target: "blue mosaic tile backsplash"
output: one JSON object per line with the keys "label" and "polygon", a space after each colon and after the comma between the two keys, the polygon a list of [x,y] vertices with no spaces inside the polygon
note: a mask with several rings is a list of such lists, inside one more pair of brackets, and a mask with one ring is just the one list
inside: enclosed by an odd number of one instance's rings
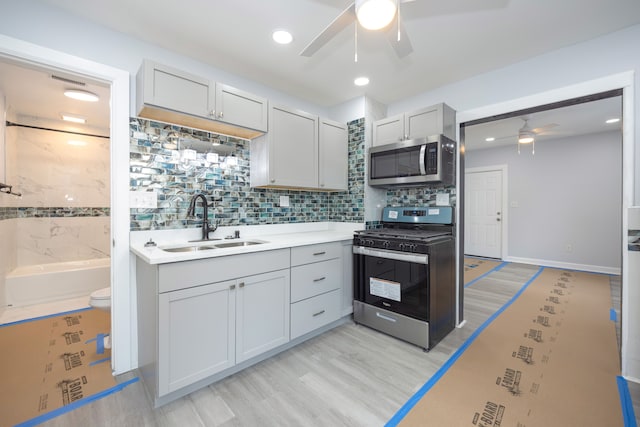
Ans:
{"label": "blue mosaic tile backsplash", "polygon": [[[349,166],[348,177],[349,191],[331,193],[307,191],[264,189],[250,188],[250,161],[249,142],[240,139],[132,117],[130,125],[130,189],[137,191],[156,191],[158,201],[158,209],[131,209],[131,230],[170,229],[201,226],[202,208],[197,209],[195,218],[187,216],[189,202],[194,193],[203,192],[214,205],[209,211],[209,221],[222,226],[293,223],[330,221],[343,222],[364,222],[365,149],[364,140],[365,123],[363,118],[348,122]],[[455,186],[431,186],[427,188],[410,188],[387,190],[387,204],[397,206],[434,205],[437,193],[449,193],[451,205],[455,206],[456,199]],[[185,154],[181,152],[178,141],[184,140],[221,145],[223,149],[217,149],[218,154],[201,152]],[[282,194],[290,197],[290,207],[279,207],[279,201]],[[379,224],[367,224],[374,227]]]}
{"label": "blue mosaic tile backsplash", "polygon": [[[201,225],[202,208],[196,210],[196,218],[187,217],[189,201],[194,194],[202,191],[215,206],[209,211],[209,221],[223,226],[333,221],[348,222],[362,222],[364,217],[363,208],[364,186],[364,118],[349,123],[349,191],[335,193],[251,188],[249,176],[250,166],[249,141],[142,119],[132,118],[130,124],[130,189],[137,191],[156,191],[158,201],[158,209],[131,209],[131,230],[165,229],[196,227]],[[184,154],[179,148],[179,141],[195,140],[219,144],[224,147],[214,150],[220,153],[230,153],[225,155],[201,152]],[[289,195],[290,207],[279,207],[280,195]]]}

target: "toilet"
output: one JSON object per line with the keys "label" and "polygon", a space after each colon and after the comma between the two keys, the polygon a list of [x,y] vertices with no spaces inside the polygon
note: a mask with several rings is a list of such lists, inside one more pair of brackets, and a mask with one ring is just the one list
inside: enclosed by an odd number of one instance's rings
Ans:
{"label": "toilet", "polygon": [[91,293],[89,302],[90,306],[101,310],[110,312],[111,308],[111,290],[110,286],[105,288],[99,289]]}
{"label": "toilet", "polygon": [[[111,287],[106,287],[95,291],[90,294],[89,303],[91,307],[104,311],[111,312]],[[111,349],[111,341],[110,334],[106,334],[99,334],[96,338],[96,350],[98,354],[104,353],[104,349]]]}

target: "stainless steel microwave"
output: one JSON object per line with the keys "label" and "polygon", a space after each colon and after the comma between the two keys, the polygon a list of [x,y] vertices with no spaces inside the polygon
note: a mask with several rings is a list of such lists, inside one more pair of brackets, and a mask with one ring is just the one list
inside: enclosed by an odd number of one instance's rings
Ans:
{"label": "stainless steel microwave", "polygon": [[455,185],[456,143],[443,135],[431,136],[433,137],[415,139],[369,148],[369,174],[368,183],[372,186],[388,187],[407,186],[416,186],[433,183],[439,183],[447,185]]}

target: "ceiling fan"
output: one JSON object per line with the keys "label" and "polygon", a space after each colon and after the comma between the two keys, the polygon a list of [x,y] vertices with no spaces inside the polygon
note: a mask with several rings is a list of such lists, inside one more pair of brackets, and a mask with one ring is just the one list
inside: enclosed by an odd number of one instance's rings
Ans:
{"label": "ceiling fan", "polygon": [[355,59],[357,63],[357,32],[358,24],[366,29],[373,30],[387,29],[388,40],[399,58],[403,58],[414,51],[401,21],[399,3],[408,3],[416,0],[356,0],[339,15],[317,36],[304,48],[300,55],[310,57],[350,24],[356,22],[356,31],[355,36],[356,50]]}
{"label": "ceiling fan", "polygon": [[524,116],[520,118],[524,121],[524,125],[519,129],[517,143],[518,141],[518,154],[520,154],[520,144],[532,144],[532,154],[535,154],[535,140],[536,136],[542,134],[551,129],[559,125],[555,123],[551,123],[541,127],[537,128],[530,128],[528,121],[530,120],[530,116]]}

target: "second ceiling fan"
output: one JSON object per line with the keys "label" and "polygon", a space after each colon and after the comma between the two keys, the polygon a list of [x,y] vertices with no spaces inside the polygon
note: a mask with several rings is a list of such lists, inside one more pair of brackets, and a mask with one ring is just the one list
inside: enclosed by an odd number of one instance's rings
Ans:
{"label": "second ceiling fan", "polygon": [[405,30],[401,19],[399,7],[401,3],[408,3],[416,0],[356,0],[337,17],[317,36],[304,48],[300,55],[310,57],[346,27],[354,22],[369,30],[387,29],[388,40],[399,58],[403,58],[413,51],[412,47]]}

